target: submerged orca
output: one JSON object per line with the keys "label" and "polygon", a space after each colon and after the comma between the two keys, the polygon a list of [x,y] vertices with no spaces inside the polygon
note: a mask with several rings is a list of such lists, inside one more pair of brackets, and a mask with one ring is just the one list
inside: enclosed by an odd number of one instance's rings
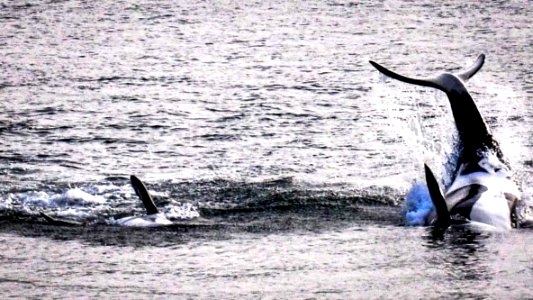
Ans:
{"label": "submerged orca", "polygon": [[[164,214],[160,213],[153,201],[153,200],[142,181],[132,174],[130,180],[133,188],[136,194],[141,200],[146,210],[146,214],[139,216],[133,216],[121,218],[112,223],[123,226],[136,227],[154,227],[172,225],[173,223],[164,216]],[[70,226],[81,226],[85,225],[84,223],[68,220],[57,219],[50,216],[43,212],[39,214],[49,223],[53,225]]]}
{"label": "submerged orca", "polygon": [[61,226],[84,226],[85,224],[83,223],[71,220],[57,219],[52,217],[45,213],[41,211],[40,214],[49,224]]}
{"label": "submerged orca", "polygon": [[470,78],[478,72],[483,65],[485,57],[482,53],[472,66],[457,74],[443,73],[431,78],[412,78],[400,75],[372,61],[369,62],[379,71],[387,76],[407,83],[429,87],[436,88],[446,93],[450,103],[460,141],[460,153],[454,178],[451,184],[443,194],[437,180],[427,165],[425,165],[426,182],[435,208],[433,213],[429,215],[426,224],[444,228],[457,223],[479,223],[499,229],[507,229],[517,226],[515,207],[520,200],[518,187],[513,179],[509,164],[505,159],[500,148],[464,84]]}

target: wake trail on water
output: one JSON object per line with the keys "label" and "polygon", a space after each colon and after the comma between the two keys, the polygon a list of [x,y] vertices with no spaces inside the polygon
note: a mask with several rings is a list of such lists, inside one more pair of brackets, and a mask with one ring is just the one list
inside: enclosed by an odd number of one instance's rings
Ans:
{"label": "wake trail on water", "polygon": [[[347,189],[329,186],[311,186],[293,182],[291,178],[282,178],[278,180],[270,180],[259,182],[239,182],[227,180],[216,180],[181,182],[159,182],[147,185],[156,205],[165,217],[175,222],[193,222],[199,219],[212,219],[216,222],[226,222],[234,219],[237,214],[240,222],[249,222],[254,218],[263,221],[271,219],[274,214],[293,214],[314,217],[330,212],[332,216],[354,213],[361,207],[398,207],[400,195],[392,189],[383,188],[361,189]],[[89,224],[116,225],[117,218],[146,214],[145,210],[140,200],[134,193],[128,181],[111,183],[99,184],[80,183],[62,187],[50,185],[36,191],[13,191],[5,195],[0,208],[0,219],[47,223],[41,217],[41,211],[51,216]],[[381,217],[377,213],[370,218],[384,221],[387,217]]]}

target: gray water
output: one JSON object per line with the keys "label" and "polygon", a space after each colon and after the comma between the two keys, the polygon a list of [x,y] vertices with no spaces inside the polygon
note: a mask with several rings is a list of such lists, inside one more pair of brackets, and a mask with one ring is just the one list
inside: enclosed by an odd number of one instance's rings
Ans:
{"label": "gray water", "polygon": [[533,238],[531,232],[514,232],[504,235],[473,235],[462,232],[449,233],[447,239],[435,240],[423,228],[384,226],[355,226],[338,231],[259,235],[237,235],[226,241],[193,241],[184,245],[142,248],[103,246],[88,246],[75,241],[62,242],[60,248],[57,241],[2,235],[2,287],[5,296],[31,295],[38,298],[45,297],[73,298],[78,297],[133,298],[199,298],[236,299],[263,298],[270,299],[289,298],[366,299],[370,298],[413,299],[431,298],[490,299],[525,299],[531,297],[531,246],[523,241]]}
{"label": "gray water", "polygon": [[[524,1],[505,1],[486,3],[385,1],[368,3],[324,1],[213,2],[53,1],[0,1],[0,239],[0,290],[10,297],[211,298],[531,298],[532,261],[531,230],[520,229],[507,233],[478,233],[465,230],[453,230],[442,235],[427,228],[402,227],[402,199],[414,181],[423,179],[422,163],[429,162],[446,184],[448,174],[444,163],[454,152],[454,124],[445,95],[382,78],[367,62],[372,59],[404,74],[429,75],[444,70],[457,70],[472,63],[480,52],[488,55],[484,68],[466,84],[516,173],[525,201],[533,198],[532,124],[533,106],[531,5]],[[177,225],[167,229],[129,229],[110,225],[115,217],[143,212],[128,182],[130,173],[141,177],[155,196],[157,205]],[[48,226],[39,216],[39,211],[88,223],[83,227]]]}

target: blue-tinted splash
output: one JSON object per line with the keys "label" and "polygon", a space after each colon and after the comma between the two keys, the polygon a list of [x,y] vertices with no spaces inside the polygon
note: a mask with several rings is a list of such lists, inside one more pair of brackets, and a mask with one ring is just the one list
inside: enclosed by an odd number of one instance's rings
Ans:
{"label": "blue-tinted splash", "polygon": [[406,225],[415,226],[420,226],[425,225],[427,216],[429,215],[434,208],[433,204],[430,197],[428,188],[426,184],[419,183],[415,183],[412,187],[407,195],[404,203],[405,219]]}

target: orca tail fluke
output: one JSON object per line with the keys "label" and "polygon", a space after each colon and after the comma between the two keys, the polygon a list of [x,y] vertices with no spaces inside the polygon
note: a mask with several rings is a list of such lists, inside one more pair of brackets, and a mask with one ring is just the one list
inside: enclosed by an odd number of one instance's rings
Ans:
{"label": "orca tail fluke", "polygon": [[471,66],[460,72],[455,74],[447,73],[443,73],[434,77],[422,78],[418,78],[403,76],[384,67],[373,61],[369,61],[369,63],[382,73],[387,76],[400,81],[416,85],[436,88],[448,94],[453,91],[466,91],[466,90],[461,81],[465,82],[473,76],[480,70],[484,63],[485,58],[485,54],[480,54],[476,60]]}
{"label": "orca tail fluke", "polygon": [[465,82],[472,77],[480,70],[484,63],[485,58],[485,54],[480,54],[474,63],[468,68],[459,73],[455,75]]}
{"label": "orca tail fluke", "polygon": [[426,78],[414,78],[401,75],[390,70],[372,61],[369,62],[379,71],[385,75],[394,79],[411,84],[439,89],[447,94],[450,103],[457,129],[462,140],[465,143],[464,148],[473,153],[482,146],[498,149],[497,143],[493,139],[489,129],[472,98],[465,87],[464,82],[473,76],[480,70],[484,63],[485,55],[481,54],[471,66],[455,74],[444,72],[434,77]]}
{"label": "orca tail fluke", "polygon": [[369,63],[373,66],[379,71],[385,75],[394,79],[411,84],[423,86],[436,88],[442,90],[442,87],[437,84],[436,79],[430,78],[416,78],[404,76],[394,72],[388,69],[373,61],[369,61]]}
{"label": "orca tail fluke", "polygon": [[450,224],[450,216],[445,199],[440,188],[438,183],[434,175],[429,167],[424,163],[426,181],[432,202],[435,207],[437,216],[436,220],[434,225],[438,227],[448,227]]}
{"label": "orca tail fluke", "polygon": [[149,193],[142,181],[135,176],[136,175],[132,175],[130,176],[131,184],[137,195],[141,200],[142,201],[148,215],[160,213],[154,203],[152,198]]}

